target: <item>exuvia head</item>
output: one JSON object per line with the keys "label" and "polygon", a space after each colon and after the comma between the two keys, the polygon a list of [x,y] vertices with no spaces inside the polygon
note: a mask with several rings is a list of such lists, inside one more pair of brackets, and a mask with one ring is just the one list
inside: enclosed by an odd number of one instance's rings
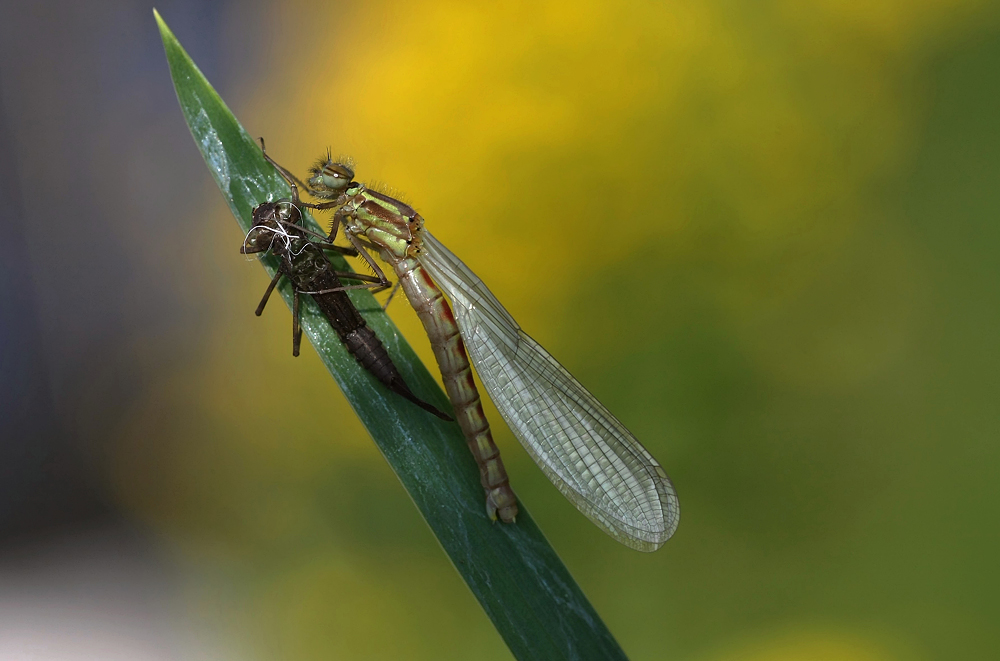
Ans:
{"label": "exuvia head", "polygon": [[299,223],[300,217],[300,211],[287,199],[282,199],[274,202],[266,202],[255,207],[252,213],[253,224],[251,230],[247,233],[240,251],[243,254],[252,254],[266,251],[270,249],[276,235],[288,235],[281,222]]}
{"label": "exuvia head", "polygon": [[326,198],[335,198],[345,191],[354,179],[353,165],[349,159],[342,158],[335,161],[328,150],[325,158],[321,158],[310,170],[311,177],[307,181],[312,193],[317,197]]}

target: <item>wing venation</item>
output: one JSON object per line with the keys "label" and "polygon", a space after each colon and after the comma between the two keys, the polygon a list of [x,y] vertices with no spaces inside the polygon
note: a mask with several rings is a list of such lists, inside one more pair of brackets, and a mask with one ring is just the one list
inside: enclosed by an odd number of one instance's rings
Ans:
{"label": "wing venation", "polygon": [[550,354],[522,330],[477,276],[428,232],[424,231],[420,261],[451,301],[458,325],[476,371],[508,425],[549,479],[583,513],[606,532],[628,546],[648,552],[657,549],[675,532],[679,519],[679,503],[672,484],[660,465],[632,434]]}

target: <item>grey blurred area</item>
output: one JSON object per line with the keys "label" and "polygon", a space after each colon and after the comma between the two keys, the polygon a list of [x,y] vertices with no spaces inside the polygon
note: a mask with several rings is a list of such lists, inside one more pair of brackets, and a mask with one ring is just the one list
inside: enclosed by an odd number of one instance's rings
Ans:
{"label": "grey blurred area", "polygon": [[219,659],[234,658],[179,607],[179,587],[191,579],[189,571],[174,566],[157,545],[140,533],[120,525],[90,525],[79,528],[64,525],[57,534],[14,545],[8,543],[0,560],[0,659],[138,661],[164,661],[168,659]]}
{"label": "grey blurred area", "polygon": [[[159,367],[176,359],[196,339],[208,313],[204,302],[183,299],[176,284],[203,273],[188,245],[201,199],[188,193],[207,189],[197,150],[170,148],[190,139],[177,106],[150,4],[138,2],[75,2],[0,3],[0,242],[4,254],[0,268],[0,658],[20,658],[33,649],[39,658],[195,658],[193,652],[166,651],[158,642],[179,637],[165,634],[172,591],[184,582],[167,579],[180,570],[152,537],[116,508],[99,461],[122,417]],[[158,5],[217,88],[237,100],[258,59],[244,32],[264,29],[245,22],[265,19],[253,6],[183,1]]]}

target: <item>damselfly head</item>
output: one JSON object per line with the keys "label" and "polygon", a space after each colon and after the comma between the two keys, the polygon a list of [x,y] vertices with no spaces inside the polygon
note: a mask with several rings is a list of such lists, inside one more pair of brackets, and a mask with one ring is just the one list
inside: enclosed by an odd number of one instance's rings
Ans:
{"label": "damselfly head", "polygon": [[345,191],[354,179],[353,163],[346,159],[334,160],[328,151],[325,159],[320,159],[310,170],[311,175],[307,182],[313,194],[322,198],[335,198]]}

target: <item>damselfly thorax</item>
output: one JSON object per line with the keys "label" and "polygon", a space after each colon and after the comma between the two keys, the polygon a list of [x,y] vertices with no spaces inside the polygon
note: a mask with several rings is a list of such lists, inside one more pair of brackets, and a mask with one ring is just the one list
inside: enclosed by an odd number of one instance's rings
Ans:
{"label": "damselfly thorax", "polygon": [[380,255],[387,262],[418,254],[420,243],[420,231],[423,227],[423,218],[411,207],[393,198],[359,184],[348,189],[348,196],[339,213],[346,232],[363,237],[379,248]]}

